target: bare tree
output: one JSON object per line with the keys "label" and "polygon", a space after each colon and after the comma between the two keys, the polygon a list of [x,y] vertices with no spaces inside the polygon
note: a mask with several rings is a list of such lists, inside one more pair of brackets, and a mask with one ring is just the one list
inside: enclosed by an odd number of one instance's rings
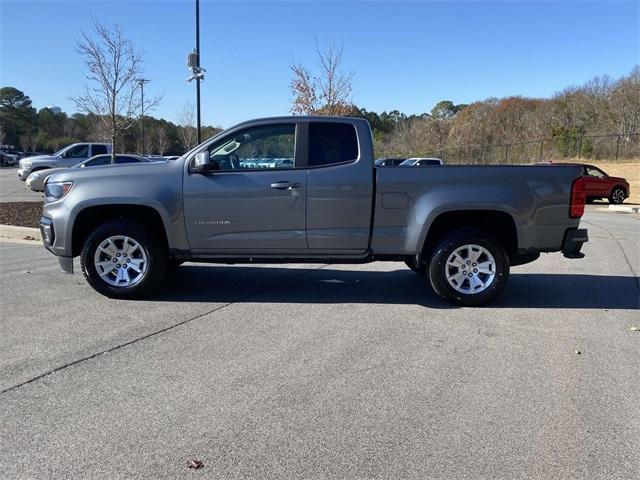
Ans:
{"label": "bare tree", "polygon": [[154,129],[155,149],[160,155],[164,155],[168,148],[170,143],[170,140],[167,131],[165,127],[160,125]]}
{"label": "bare tree", "polygon": [[353,72],[342,72],[343,49],[331,45],[322,50],[316,45],[316,51],[318,58],[318,75],[314,76],[306,67],[294,63],[291,67],[294,76],[289,85],[293,96],[291,112],[295,114],[310,115],[335,115],[340,116],[349,115],[354,109],[351,99]]}
{"label": "bare tree", "polygon": [[193,103],[187,101],[178,114],[178,122],[180,126],[179,131],[180,139],[185,152],[196,146],[197,136],[195,117],[195,107]]}
{"label": "bare tree", "polygon": [[[135,115],[140,107],[139,85],[136,79],[142,75],[143,52],[136,50],[131,40],[125,37],[122,27],[116,25],[108,26],[94,22],[95,38],[83,32],[75,50],[82,56],[88,72],[86,78],[94,83],[92,87],[86,86],[83,94],[73,98],[79,111],[97,115],[96,134],[102,138],[110,138],[113,146],[112,153],[112,163],[115,163],[118,134],[132,126],[135,120]],[[159,102],[158,98],[147,97],[145,101],[144,110],[149,111]]]}

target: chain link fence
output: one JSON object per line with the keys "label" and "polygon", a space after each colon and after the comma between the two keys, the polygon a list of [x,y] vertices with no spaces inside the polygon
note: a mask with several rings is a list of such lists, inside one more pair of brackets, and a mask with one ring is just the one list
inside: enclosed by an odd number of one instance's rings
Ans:
{"label": "chain link fence", "polygon": [[540,139],[509,144],[485,145],[448,146],[435,153],[447,163],[452,164],[458,163],[473,164],[524,164],[551,161],[559,161],[565,159],[582,159],[586,161],[610,160],[614,161],[636,159],[640,159],[640,133],[623,135],[617,134],[591,135],[576,136],[572,138],[558,137]]}

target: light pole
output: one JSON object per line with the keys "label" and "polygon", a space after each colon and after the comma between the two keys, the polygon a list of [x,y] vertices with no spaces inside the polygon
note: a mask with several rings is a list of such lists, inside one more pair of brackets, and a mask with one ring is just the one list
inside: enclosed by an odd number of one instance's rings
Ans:
{"label": "light pole", "polygon": [[141,154],[144,155],[145,145],[144,117],[144,84],[150,82],[150,80],[142,78],[135,79],[140,86],[141,92],[141,133],[142,141]]}
{"label": "light pole", "polygon": [[196,79],[196,94],[197,138],[197,144],[201,143],[201,117],[200,94],[200,81],[204,79],[204,73],[207,70],[200,66],[200,53],[199,18],[199,0],[195,0],[196,12],[195,10],[196,16],[195,20],[196,22],[196,47],[192,53],[188,54],[187,61],[188,68],[192,71],[192,75],[186,80],[189,82]]}

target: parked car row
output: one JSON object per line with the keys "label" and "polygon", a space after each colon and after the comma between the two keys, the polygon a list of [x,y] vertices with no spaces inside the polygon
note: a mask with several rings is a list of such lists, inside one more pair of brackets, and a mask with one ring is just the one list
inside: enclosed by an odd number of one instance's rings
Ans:
{"label": "parked car row", "polygon": [[[67,169],[65,166],[58,168],[48,168],[35,171],[28,176],[26,180],[26,184],[29,189],[33,191],[40,192],[44,191],[46,181],[53,174],[58,173]],[[90,167],[103,166],[111,164],[111,154],[102,154],[90,158],[70,167],[71,168],[85,168]],[[151,159],[129,154],[116,154],[115,164],[138,163],[151,162]],[[164,161],[162,157],[154,161]]]}
{"label": "parked car row", "polygon": [[6,146],[2,146],[0,149],[0,166],[16,166],[21,159],[29,157],[45,155],[44,153],[38,152],[25,152],[13,149],[14,148],[6,148]]}
{"label": "parked car row", "polygon": [[[34,191],[40,192],[44,191],[47,180],[51,175],[70,168],[81,168],[110,165],[111,161],[112,147],[110,143],[83,142],[69,145],[51,155],[38,155],[20,159],[17,174],[19,179],[25,181],[28,188]],[[141,156],[130,154],[116,154],[115,164],[136,163],[147,163],[171,160],[179,157],[166,157],[158,155],[146,156]]]}
{"label": "parked car row", "polygon": [[[46,181],[50,176],[67,168],[83,168],[104,165],[108,165],[111,161],[112,144],[87,142],[88,143],[75,143],[65,147],[52,155],[38,155],[19,159],[18,178],[24,181],[29,189],[39,192],[44,191]],[[585,184],[587,201],[606,198],[613,204],[621,204],[630,196],[630,184],[625,178],[612,177],[598,167],[592,165],[576,163],[548,162],[537,165],[574,166],[581,167]],[[294,158],[240,158],[229,154],[227,160],[233,168],[248,169],[289,169],[294,168]],[[385,158],[377,159],[374,164],[377,167],[410,167],[439,166],[443,165],[442,159],[434,157],[413,157],[409,158]],[[129,154],[117,154],[115,164],[132,163],[146,163],[157,161],[176,160],[176,156],[165,157],[157,155],[143,157]],[[0,165],[15,165],[22,152],[0,148]]]}
{"label": "parked car row", "polygon": [[[588,202],[601,199],[608,199],[609,203],[614,204],[622,204],[630,195],[630,183],[624,178],[610,176],[601,169],[593,165],[577,163],[557,162],[538,163],[537,165],[547,166],[551,165],[562,166],[577,166],[582,168],[586,191],[586,198]],[[399,166],[403,167],[434,166],[443,165],[443,161],[438,158],[432,158],[415,157],[411,158],[382,158],[375,161],[375,167],[394,167]]]}
{"label": "parked car row", "polygon": [[75,143],[65,147],[51,155],[44,155],[25,158],[20,160],[17,174],[19,179],[25,181],[31,173],[41,170],[53,168],[68,168],[97,155],[108,154],[112,152],[111,144],[105,143]]}
{"label": "parked car row", "polygon": [[18,160],[15,155],[13,155],[5,151],[0,151],[0,166],[13,166],[17,164]]}
{"label": "parked car row", "polygon": [[292,158],[250,158],[246,159],[241,159],[239,162],[239,167],[242,168],[293,168],[294,163]]}
{"label": "parked car row", "polygon": [[439,158],[431,157],[412,157],[410,158],[383,158],[376,160],[374,164],[377,167],[400,166],[406,167],[407,166],[417,167],[420,166],[436,166],[443,165],[443,160]]}

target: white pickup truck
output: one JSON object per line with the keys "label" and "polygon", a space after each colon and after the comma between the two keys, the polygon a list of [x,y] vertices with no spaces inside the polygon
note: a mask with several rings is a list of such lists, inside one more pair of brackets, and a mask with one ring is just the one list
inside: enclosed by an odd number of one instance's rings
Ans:
{"label": "white pickup truck", "polygon": [[40,170],[51,168],[70,167],[96,155],[111,153],[112,149],[111,144],[105,143],[88,142],[86,143],[75,143],[67,146],[51,155],[45,155],[29,157],[20,160],[17,174],[19,179],[25,181],[31,173]]}

